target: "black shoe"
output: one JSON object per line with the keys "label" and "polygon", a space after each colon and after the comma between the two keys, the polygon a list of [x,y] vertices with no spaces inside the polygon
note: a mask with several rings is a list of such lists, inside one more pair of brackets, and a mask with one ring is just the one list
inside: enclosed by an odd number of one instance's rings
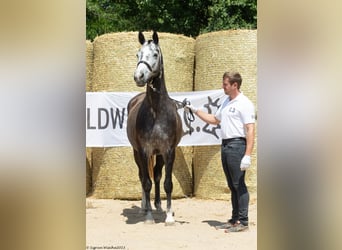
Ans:
{"label": "black shoe", "polygon": [[228,229],[232,227],[233,227],[233,226],[235,223],[233,219],[230,219],[230,221],[229,219],[227,223],[214,227],[218,230],[219,229]]}
{"label": "black shoe", "polygon": [[240,223],[236,224],[229,228],[225,230],[226,233],[233,232],[239,232],[244,231],[248,229],[248,225],[244,225]]}

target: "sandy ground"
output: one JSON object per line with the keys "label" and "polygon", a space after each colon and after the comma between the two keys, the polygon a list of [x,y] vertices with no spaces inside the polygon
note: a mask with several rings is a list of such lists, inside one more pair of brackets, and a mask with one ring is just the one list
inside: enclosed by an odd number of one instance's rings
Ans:
{"label": "sandy ground", "polygon": [[[233,233],[225,233],[224,230],[216,230],[215,226],[223,224],[229,219],[231,208],[229,201],[213,200],[203,200],[192,198],[177,199],[172,201],[173,210],[175,214],[176,222],[174,226],[165,226],[164,222],[166,215],[162,212],[153,211],[153,215],[155,220],[155,224],[149,225],[144,223],[144,215],[139,213],[140,207],[140,201],[109,200],[88,198],[86,200],[86,249],[129,249],[131,250],[150,249],[227,249],[252,250],[257,249],[257,202],[256,198],[251,197],[250,201],[249,214],[250,219],[248,231]],[[165,209],[166,201],[162,200],[162,208]]]}

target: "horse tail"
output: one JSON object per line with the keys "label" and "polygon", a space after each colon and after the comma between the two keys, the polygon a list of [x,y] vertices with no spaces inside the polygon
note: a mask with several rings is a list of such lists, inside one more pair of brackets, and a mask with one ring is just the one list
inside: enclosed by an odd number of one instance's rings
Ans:
{"label": "horse tail", "polygon": [[149,176],[151,179],[152,181],[154,178],[154,169],[153,171],[154,167],[154,155],[151,155],[148,160],[148,170]]}

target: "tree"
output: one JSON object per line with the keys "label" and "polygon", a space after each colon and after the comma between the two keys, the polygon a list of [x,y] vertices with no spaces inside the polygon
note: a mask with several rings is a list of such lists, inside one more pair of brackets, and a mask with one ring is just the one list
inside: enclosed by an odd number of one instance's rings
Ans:
{"label": "tree", "polygon": [[176,33],[194,37],[201,33],[224,29],[247,28],[256,28],[256,0],[191,0],[187,1],[183,0],[171,0],[167,1],[157,0],[87,0],[86,5],[87,35],[87,39],[93,39],[97,36],[109,32],[147,30],[156,30],[162,32]]}
{"label": "tree", "polygon": [[201,32],[208,32],[226,29],[257,29],[257,9],[256,0],[214,0],[212,5],[209,8],[209,12],[208,23],[207,27],[203,28]]}

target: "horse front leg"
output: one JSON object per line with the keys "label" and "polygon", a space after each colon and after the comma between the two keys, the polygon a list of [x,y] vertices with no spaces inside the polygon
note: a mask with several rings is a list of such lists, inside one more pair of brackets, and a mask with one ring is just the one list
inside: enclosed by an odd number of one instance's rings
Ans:
{"label": "horse front leg", "polygon": [[175,157],[175,149],[173,149],[166,155],[165,166],[165,176],[164,187],[167,197],[167,207],[165,225],[174,225],[175,221],[171,205],[172,192],[173,188],[172,177],[172,173],[173,165]]}
{"label": "horse front leg", "polygon": [[148,224],[153,224],[154,220],[152,214],[152,209],[150,199],[150,193],[152,186],[152,182],[149,176],[148,169],[148,159],[145,153],[143,152],[138,153],[138,151],[135,152],[138,157],[136,157],[136,161],[139,166],[139,176],[142,186],[142,194],[141,211],[142,211],[146,212],[145,223]]}
{"label": "horse front leg", "polygon": [[145,209],[146,213],[145,222],[147,224],[153,224],[154,222],[154,220],[152,214],[152,208],[150,200],[150,193],[152,186],[152,182],[148,174],[143,178],[142,188],[143,186],[143,192],[144,192],[143,196],[145,199]]}
{"label": "horse front leg", "polygon": [[162,175],[162,168],[164,164],[163,158],[161,155],[157,155],[156,160],[156,164],[154,168],[154,174],[155,192],[155,199],[154,204],[157,211],[162,211],[161,205],[160,192],[160,182]]}
{"label": "horse front leg", "polygon": [[141,208],[139,212],[139,213],[144,214],[147,212],[146,202],[146,198],[144,189],[143,184],[143,170],[144,166],[143,162],[141,158],[142,157],[140,153],[136,150],[134,150],[134,157],[137,167],[138,165],[139,173],[139,179],[141,184],[142,190]]}

